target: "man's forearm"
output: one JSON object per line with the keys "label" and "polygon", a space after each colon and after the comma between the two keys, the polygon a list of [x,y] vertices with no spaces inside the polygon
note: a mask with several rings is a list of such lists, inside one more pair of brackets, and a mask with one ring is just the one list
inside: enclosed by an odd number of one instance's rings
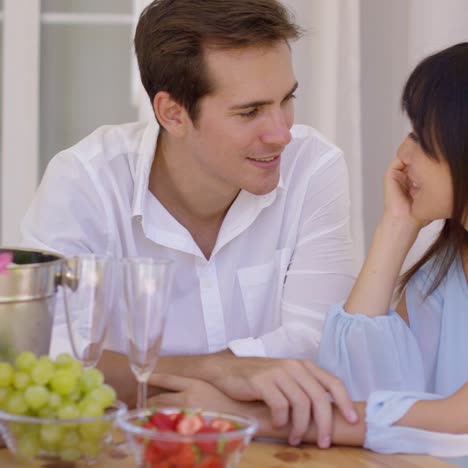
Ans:
{"label": "man's forearm", "polygon": [[[208,355],[192,356],[163,356],[158,359],[157,365],[155,371],[161,373],[177,375],[192,378],[196,378],[210,382],[223,375],[223,369],[220,359],[223,356],[233,356],[232,351],[226,350],[221,352]],[[119,399],[131,407],[135,406],[136,400],[136,396],[137,382],[130,368],[127,355],[111,351],[105,350],[102,355],[97,367],[104,373],[106,383],[110,384],[116,391]],[[150,385],[148,387],[148,398],[156,395],[161,392],[167,392],[158,388]]]}
{"label": "man's forearm", "polygon": [[163,356],[159,358],[156,367],[155,372],[166,374],[170,374],[190,378],[194,378],[211,383],[215,380],[220,378],[225,374],[222,362],[222,357],[234,356],[230,350],[225,350],[220,352],[205,355],[187,356]]}
{"label": "man's forearm", "polygon": [[[111,351],[105,350],[97,366],[104,374],[106,383],[110,385],[116,390],[118,399],[126,403],[130,407],[136,406],[137,388],[137,382],[130,368],[127,355]],[[167,391],[148,385],[148,398]]]}

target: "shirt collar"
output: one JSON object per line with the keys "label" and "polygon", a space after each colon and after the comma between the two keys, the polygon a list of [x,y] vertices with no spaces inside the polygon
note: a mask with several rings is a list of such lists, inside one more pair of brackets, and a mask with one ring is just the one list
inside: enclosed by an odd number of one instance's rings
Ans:
{"label": "shirt collar", "polygon": [[138,156],[136,164],[135,182],[133,196],[132,217],[139,216],[143,216],[145,199],[149,188],[149,177],[152,164],[154,158],[159,131],[159,126],[156,120],[151,120],[147,125],[144,131],[138,151]]}
{"label": "shirt collar", "polygon": [[[133,195],[132,217],[142,217],[144,213],[144,204],[146,199],[146,195],[149,189],[149,177],[151,168],[155,153],[159,131],[159,126],[156,120],[151,120],[147,125],[144,131],[138,152],[138,159],[136,164],[135,183]],[[271,204],[276,197],[276,192],[279,190],[283,191],[285,187],[281,173],[278,184],[273,191],[267,194],[259,196],[251,195],[262,200],[264,206]]]}

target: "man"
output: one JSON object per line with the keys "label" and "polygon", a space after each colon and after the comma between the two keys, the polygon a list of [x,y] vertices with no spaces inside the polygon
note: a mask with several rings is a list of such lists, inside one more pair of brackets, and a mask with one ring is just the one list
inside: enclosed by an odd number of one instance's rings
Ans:
{"label": "man", "polygon": [[[331,431],[331,410],[327,390],[350,421],[355,416],[349,399],[341,383],[314,365],[322,326],[329,305],[347,296],[354,278],[348,226],[347,172],[341,152],[308,126],[293,126],[293,103],[296,84],[288,41],[296,39],[300,31],[277,0],[197,0],[195,8],[193,0],[161,0],[152,2],[141,15],[135,35],[135,45],[142,81],[151,101],[157,122],[103,127],[52,160],[22,226],[26,245],[59,251],[67,255],[91,252],[119,257],[136,255],[169,257],[175,262],[175,279],[158,372],[203,379],[237,400],[264,400],[271,408],[274,425],[282,426],[288,422],[290,408],[292,422],[291,443],[298,443],[307,428],[312,408],[325,447]],[[100,364],[108,380],[118,389],[121,398],[129,399],[134,390],[125,355],[125,339],[122,324],[121,298],[116,298],[105,354]]]}

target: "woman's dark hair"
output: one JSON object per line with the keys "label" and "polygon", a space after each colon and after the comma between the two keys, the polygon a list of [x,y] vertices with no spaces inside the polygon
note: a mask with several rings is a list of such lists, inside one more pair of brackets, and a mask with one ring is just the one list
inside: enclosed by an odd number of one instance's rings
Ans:
{"label": "woman's dark hair", "polygon": [[451,218],[447,219],[439,235],[420,260],[400,278],[399,289],[401,293],[414,273],[430,260],[433,259],[434,274],[425,296],[430,294],[438,287],[457,255],[462,253],[468,242],[468,234],[464,227],[468,213],[468,43],[464,42],[450,47],[426,58],[417,66],[410,76],[404,88],[402,96],[402,109],[409,117],[415,134],[427,156],[436,160],[443,158],[447,162],[450,169],[453,188],[453,209]]}
{"label": "woman's dark hair", "polygon": [[192,120],[196,122],[198,111],[198,103],[201,98],[214,90],[204,62],[204,51],[207,46],[230,49],[254,46],[270,46],[277,42],[297,39],[302,32],[294,22],[288,10],[278,0],[155,0],[145,8],[140,17],[136,30],[134,43],[142,82],[152,104],[155,96],[160,91],[167,91],[175,101],[184,106]]}

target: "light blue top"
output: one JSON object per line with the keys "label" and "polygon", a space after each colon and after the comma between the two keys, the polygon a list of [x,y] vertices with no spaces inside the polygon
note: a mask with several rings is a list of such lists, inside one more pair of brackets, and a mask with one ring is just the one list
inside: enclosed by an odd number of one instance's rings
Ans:
{"label": "light blue top", "polygon": [[[458,258],[451,266],[447,274],[435,291],[425,298],[436,272],[431,270],[431,262],[424,266],[413,276],[406,288],[406,302],[410,327],[391,309],[386,316],[370,317],[359,314],[349,314],[344,311],[342,303],[333,308],[326,321],[320,348],[319,362],[322,367],[343,380],[353,400],[368,400],[367,413],[368,428],[366,446],[381,452],[405,452],[453,455],[468,454],[468,436],[451,436],[441,435],[391,425],[402,416],[416,400],[438,398],[452,394],[468,381],[468,287],[461,262]],[[404,410],[392,422],[382,417],[387,404],[395,415],[399,413],[396,409],[400,404]],[[416,435],[413,440],[407,431]],[[441,442],[438,447],[434,437]],[[403,439],[406,446],[400,445]]]}

